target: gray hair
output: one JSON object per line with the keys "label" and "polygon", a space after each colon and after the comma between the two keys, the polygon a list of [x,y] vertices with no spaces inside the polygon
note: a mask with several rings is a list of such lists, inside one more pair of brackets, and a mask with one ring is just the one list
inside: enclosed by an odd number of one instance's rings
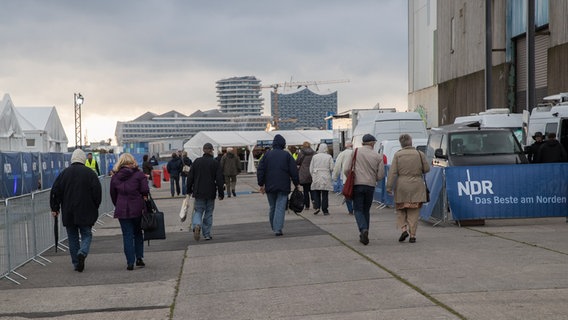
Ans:
{"label": "gray hair", "polygon": [[412,137],[408,134],[401,134],[399,138],[399,143],[400,141],[401,148],[403,148],[407,147],[412,146]]}

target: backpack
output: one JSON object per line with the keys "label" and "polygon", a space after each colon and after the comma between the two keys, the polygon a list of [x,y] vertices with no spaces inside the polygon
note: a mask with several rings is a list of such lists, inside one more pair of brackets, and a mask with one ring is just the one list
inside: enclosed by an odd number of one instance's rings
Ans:
{"label": "backpack", "polygon": [[303,211],[304,207],[304,200],[303,193],[296,187],[291,194],[289,200],[289,204],[288,206],[290,210],[297,214]]}

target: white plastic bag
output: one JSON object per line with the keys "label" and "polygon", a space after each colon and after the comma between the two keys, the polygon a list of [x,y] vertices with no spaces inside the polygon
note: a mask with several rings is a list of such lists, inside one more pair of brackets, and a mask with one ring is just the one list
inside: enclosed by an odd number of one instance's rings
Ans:
{"label": "white plastic bag", "polygon": [[181,222],[184,222],[189,214],[191,214],[193,208],[192,207],[192,202],[189,195],[186,195],[186,196],[183,201],[180,211],[179,215]]}

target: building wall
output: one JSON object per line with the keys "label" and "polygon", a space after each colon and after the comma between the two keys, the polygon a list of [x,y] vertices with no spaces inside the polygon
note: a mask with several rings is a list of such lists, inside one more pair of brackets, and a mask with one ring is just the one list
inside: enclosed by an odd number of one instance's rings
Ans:
{"label": "building wall", "polygon": [[[325,128],[326,124],[325,117],[331,114],[337,114],[337,92],[324,95],[317,94],[306,88],[298,92],[289,94],[277,94],[278,100],[279,130],[293,130],[297,128]],[[274,104],[274,92],[271,92],[271,102],[272,100],[271,110],[273,117],[275,117]]]}
{"label": "building wall", "polygon": [[568,57],[568,1],[564,0],[549,0],[549,16],[550,22],[549,26],[550,34],[550,47],[548,51],[548,90],[547,94],[551,95],[562,92],[568,92],[568,59],[565,57]]}
{"label": "building wall", "polygon": [[419,112],[426,121],[426,127],[430,128],[439,126],[438,105],[438,86],[431,86],[431,87],[416,91],[409,94],[408,101],[410,106],[408,111]]}
{"label": "building wall", "polygon": [[412,92],[427,88],[437,83],[436,74],[436,30],[437,26],[436,9],[437,0],[408,0],[408,7],[410,19],[409,20],[409,59],[408,63],[409,67],[409,92]]}
{"label": "building wall", "polygon": [[[484,70],[472,74],[447,81],[439,84],[439,106],[438,104],[439,112],[438,119],[439,125],[443,125],[452,123],[456,117],[485,111],[485,77]],[[498,108],[507,106],[507,90],[508,84],[507,80],[510,67],[509,63],[493,67],[493,107]],[[502,79],[498,78],[502,75]]]}
{"label": "building wall", "polygon": [[[437,24],[438,78],[439,83],[471,74],[485,69],[485,1],[478,0],[474,1],[468,0],[438,0]],[[492,20],[493,28],[493,49],[506,49],[506,0],[494,0]],[[506,58],[505,53],[501,51],[493,51],[493,66],[503,64]]]}

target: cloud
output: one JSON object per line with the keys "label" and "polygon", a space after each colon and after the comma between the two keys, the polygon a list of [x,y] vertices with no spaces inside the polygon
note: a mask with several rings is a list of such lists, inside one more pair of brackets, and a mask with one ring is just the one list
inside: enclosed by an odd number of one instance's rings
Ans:
{"label": "cloud", "polygon": [[[314,91],[338,90],[339,111],[355,107],[373,107],[378,101],[384,106],[406,107],[407,81],[407,6],[406,1],[394,0],[386,1],[364,0],[353,2],[337,0],[306,1],[292,0],[284,2],[253,0],[230,2],[216,0],[208,1],[158,0],[90,1],[52,0],[3,1],[0,17],[3,22],[2,52],[0,56],[0,94],[9,93],[16,105],[56,105],[69,138],[74,141],[73,92],[81,92],[85,97],[82,127],[87,129],[93,141],[108,139],[115,132],[88,127],[105,119],[105,124],[131,120],[147,111],[162,113],[173,109],[189,114],[198,109],[217,108],[215,85],[216,80],[234,76],[254,75],[265,84],[295,81],[350,79],[350,83],[318,86]],[[268,101],[269,91],[265,89],[263,96]]]}

